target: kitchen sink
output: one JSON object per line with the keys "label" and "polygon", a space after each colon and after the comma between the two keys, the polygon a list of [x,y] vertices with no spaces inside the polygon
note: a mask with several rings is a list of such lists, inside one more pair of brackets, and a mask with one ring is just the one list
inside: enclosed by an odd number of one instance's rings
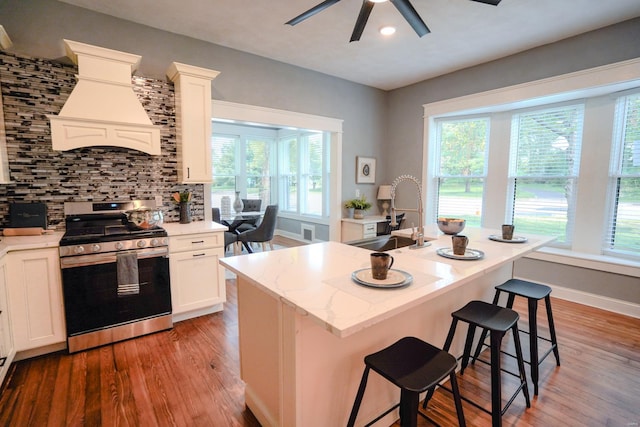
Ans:
{"label": "kitchen sink", "polygon": [[348,242],[345,244],[379,252],[383,252],[409,246],[415,244],[415,241],[406,237],[385,235],[381,236]]}

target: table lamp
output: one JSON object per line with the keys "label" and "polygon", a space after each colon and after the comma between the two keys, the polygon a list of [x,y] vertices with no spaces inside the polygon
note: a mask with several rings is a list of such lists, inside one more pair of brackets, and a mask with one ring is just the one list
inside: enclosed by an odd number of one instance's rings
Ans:
{"label": "table lamp", "polygon": [[388,209],[389,205],[388,201],[391,200],[391,185],[381,185],[378,190],[377,199],[383,201],[382,204],[383,211],[382,214],[385,217],[389,215]]}

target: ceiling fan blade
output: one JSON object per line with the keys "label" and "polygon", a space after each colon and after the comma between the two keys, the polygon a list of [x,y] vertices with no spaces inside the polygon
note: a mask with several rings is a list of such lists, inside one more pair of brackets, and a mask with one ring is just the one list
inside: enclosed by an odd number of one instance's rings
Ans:
{"label": "ceiling fan blade", "polygon": [[326,0],[321,3],[306,11],[285,23],[286,24],[294,26],[295,25],[322,11],[340,1],[341,0]]}
{"label": "ceiling fan blade", "polygon": [[351,37],[350,42],[357,41],[359,40],[363,32],[367,22],[375,3],[368,0],[364,0],[360,11]]}
{"label": "ceiling fan blade", "polygon": [[429,28],[427,26],[418,14],[417,12],[408,0],[390,0],[391,2],[408,22],[417,34],[421,37],[430,32]]}
{"label": "ceiling fan blade", "polygon": [[486,4],[497,6],[500,2],[502,0],[471,0],[474,1]]}

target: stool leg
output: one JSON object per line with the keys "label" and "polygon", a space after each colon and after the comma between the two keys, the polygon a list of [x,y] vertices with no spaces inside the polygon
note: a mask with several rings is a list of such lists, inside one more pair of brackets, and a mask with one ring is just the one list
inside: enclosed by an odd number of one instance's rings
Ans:
{"label": "stool leg", "polygon": [[555,329],[552,312],[551,305],[550,297],[548,294],[545,298],[545,302],[546,308],[551,340],[555,357],[556,358],[557,366],[560,366],[560,360],[558,347],[557,342]]}
{"label": "stool leg", "polygon": [[530,357],[531,377],[534,388],[534,395],[538,396],[539,363],[538,356],[538,346],[537,323],[537,310],[538,300],[532,298],[528,298],[529,333],[530,349]]}
{"label": "stool leg", "polygon": [[466,427],[466,423],[463,412],[462,404],[456,377],[455,370],[453,370],[450,375],[450,379],[452,391],[458,419],[459,427]]}
{"label": "stool leg", "polygon": [[496,331],[491,331],[490,334],[491,372],[491,400],[492,404],[491,408],[492,424],[493,427],[502,427],[502,422],[501,409],[502,405],[501,398],[501,383],[500,350],[501,342],[504,334]]}
{"label": "stool leg", "polygon": [[355,425],[355,421],[357,417],[357,414],[359,410],[366,386],[369,372],[370,368],[366,366],[364,371],[354,403],[347,426],[348,427],[352,427]]}
{"label": "stool leg", "polygon": [[522,388],[525,398],[527,408],[531,407],[530,403],[530,399],[526,377],[526,373],[525,369],[523,356],[519,334],[517,324],[512,327],[512,332],[514,336],[514,342],[516,353],[516,355]]}
{"label": "stool leg", "polygon": [[417,427],[417,423],[419,400],[419,393],[413,392],[407,390],[401,389],[401,395],[399,413],[400,411],[400,423],[401,427]]}
{"label": "stool leg", "polygon": [[470,324],[468,328],[467,335],[464,348],[460,374],[463,375],[465,369],[468,365],[472,344],[475,333],[476,326]]}

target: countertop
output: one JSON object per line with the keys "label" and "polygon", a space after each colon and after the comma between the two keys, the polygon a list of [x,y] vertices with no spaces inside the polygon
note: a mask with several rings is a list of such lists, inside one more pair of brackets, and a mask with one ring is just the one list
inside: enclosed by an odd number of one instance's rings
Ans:
{"label": "countertop", "polygon": [[38,249],[53,247],[58,247],[60,240],[64,234],[64,232],[49,232],[45,234],[36,236],[0,236],[0,257],[10,251]]}
{"label": "countertop", "polygon": [[193,234],[216,232],[228,230],[228,227],[212,221],[195,221],[187,224],[182,224],[178,222],[164,223],[162,227],[166,230],[169,236],[173,236]]}
{"label": "countertop", "polygon": [[428,237],[435,238],[429,247],[417,249],[403,248],[388,252],[396,258],[392,269],[400,270],[413,276],[413,282],[405,288],[380,289],[361,286],[352,281],[351,276],[353,271],[370,267],[369,250],[334,242],[328,242],[220,259],[221,264],[273,297],[293,307],[301,314],[310,316],[324,328],[339,337],[345,337],[465,284],[493,269],[517,259],[555,240],[551,237],[532,235],[515,235],[527,237],[526,243],[505,243],[488,240],[490,235],[499,234],[498,230],[466,228],[464,234],[470,238],[469,248],[484,251],[485,257],[475,261],[446,259],[436,254],[436,248],[451,247],[451,237],[429,229]]}

